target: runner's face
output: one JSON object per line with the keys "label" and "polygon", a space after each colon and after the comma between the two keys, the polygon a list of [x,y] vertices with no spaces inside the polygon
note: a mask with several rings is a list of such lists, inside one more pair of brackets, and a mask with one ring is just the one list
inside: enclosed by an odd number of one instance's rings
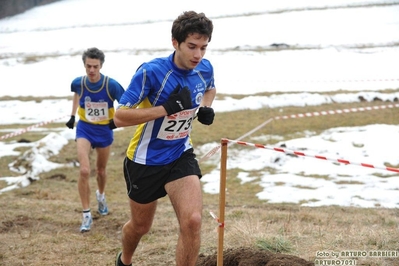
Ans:
{"label": "runner's face", "polygon": [[101,63],[99,59],[87,58],[86,57],[84,66],[85,66],[87,76],[90,82],[94,83],[95,82],[99,81],[101,77],[100,72],[100,71],[102,67]]}
{"label": "runner's face", "polygon": [[184,42],[179,45],[177,41],[174,39],[171,40],[176,51],[175,54],[174,62],[178,67],[182,69],[189,70],[193,69],[200,63],[202,59],[205,54],[209,39],[208,37],[195,33],[188,36]]}

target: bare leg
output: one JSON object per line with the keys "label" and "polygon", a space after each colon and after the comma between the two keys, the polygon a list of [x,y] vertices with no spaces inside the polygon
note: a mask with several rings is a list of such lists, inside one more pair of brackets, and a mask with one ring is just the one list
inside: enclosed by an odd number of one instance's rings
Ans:
{"label": "bare leg", "polygon": [[180,227],[179,237],[176,249],[176,266],[193,266],[197,262],[200,246],[200,237],[202,214],[202,190],[198,176],[192,175],[174,181],[166,184],[165,188],[170,198],[178,219]]}
{"label": "bare leg", "polygon": [[89,158],[91,146],[90,142],[87,139],[81,138],[76,139],[77,144],[77,148],[78,160],[80,165],[80,169],[78,183],[78,189],[83,209],[86,210],[90,208],[90,188],[89,184],[90,170],[90,162]]}
{"label": "bare leg", "polygon": [[137,247],[142,236],[149,232],[152,225],[157,205],[157,201],[152,202],[147,204],[140,204],[131,200],[130,199],[130,204],[131,216],[130,220],[123,226],[122,233],[122,255],[121,260],[125,265],[129,265],[132,261],[132,257]]}
{"label": "bare leg", "polygon": [[97,154],[97,179],[98,189],[100,194],[103,194],[105,189],[107,175],[106,174],[106,168],[110,153],[110,150],[111,146],[107,146],[109,147],[101,148],[96,148]]}

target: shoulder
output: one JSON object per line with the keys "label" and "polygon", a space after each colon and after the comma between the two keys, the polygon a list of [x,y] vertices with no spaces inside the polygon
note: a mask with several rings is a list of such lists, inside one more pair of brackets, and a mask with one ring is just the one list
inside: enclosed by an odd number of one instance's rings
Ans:
{"label": "shoulder", "polygon": [[82,80],[83,76],[79,76],[81,77],[77,77],[74,79],[73,80],[71,84],[73,85],[77,84],[81,85],[80,84]]}
{"label": "shoulder", "polygon": [[78,77],[74,79],[73,80],[71,83],[71,91],[74,92],[79,93],[81,91],[81,87],[83,76],[79,77]]}
{"label": "shoulder", "polygon": [[108,77],[109,83],[110,84],[112,85],[121,86],[119,82],[116,80],[110,77]]}
{"label": "shoulder", "polygon": [[200,74],[206,78],[210,78],[213,77],[214,73],[214,70],[212,65],[209,60],[206,59],[202,59],[201,61],[194,70],[194,73]]}
{"label": "shoulder", "polygon": [[209,71],[213,72],[213,67],[211,63],[208,59],[202,59],[200,63],[196,68],[197,70],[204,71]]}
{"label": "shoulder", "polygon": [[108,77],[108,82],[107,86],[112,96],[113,97],[119,100],[121,95],[123,94],[125,90],[121,84],[117,81],[114,79],[110,77]]}
{"label": "shoulder", "polygon": [[166,68],[164,67],[169,68],[171,65],[169,59],[166,57],[162,57],[158,58],[155,58],[150,61],[146,62],[139,66],[138,70],[143,69],[145,69],[151,71],[155,69]]}
{"label": "shoulder", "polygon": [[209,60],[204,58],[204,59],[201,60],[201,65],[211,68],[213,68],[212,64]]}

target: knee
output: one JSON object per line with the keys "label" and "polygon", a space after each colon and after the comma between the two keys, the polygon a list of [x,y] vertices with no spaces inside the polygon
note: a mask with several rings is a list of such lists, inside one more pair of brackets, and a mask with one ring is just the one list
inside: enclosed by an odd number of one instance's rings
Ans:
{"label": "knee", "polygon": [[106,173],[106,172],[105,168],[101,168],[97,169],[97,176],[100,177],[105,177]]}
{"label": "knee", "polygon": [[142,236],[146,234],[150,231],[151,225],[151,223],[147,223],[141,224],[133,223],[130,219],[123,227],[123,233],[127,235],[133,235],[131,234]]}
{"label": "knee", "polygon": [[187,231],[192,233],[193,232],[199,232],[201,228],[202,221],[202,217],[200,213],[198,212],[197,212],[190,215],[189,219],[186,220],[188,221],[183,221],[183,223],[181,223],[181,229],[184,233],[184,231],[188,232]]}
{"label": "knee", "polygon": [[87,167],[80,167],[80,176],[84,178],[88,178],[90,174],[90,169]]}
{"label": "knee", "polygon": [[140,235],[144,235],[148,233],[150,231],[151,227],[151,223],[145,223],[143,224],[137,224],[135,225],[135,229],[136,233]]}

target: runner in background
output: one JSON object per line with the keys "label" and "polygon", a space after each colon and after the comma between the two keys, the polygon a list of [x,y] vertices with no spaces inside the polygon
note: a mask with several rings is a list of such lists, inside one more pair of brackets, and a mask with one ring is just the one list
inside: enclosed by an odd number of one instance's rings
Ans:
{"label": "runner in background", "polygon": [[86,76],[78,77],[73,80],[71,84],[71,90],[74,94],[72,104],[72,110],[70,120],[65,124],[68,128],[73,129],[75,122],[75,114],[78,113],[79,120],[76,126],[76,136],[77,152],[80,169],[78,184],[78,191],[80,196],[83,212],[82,223],[80,228],[80,232],[85,232],[90,231],[93,220],[90,207],[90,191],[89,180],[91,171],[90,162],[90,154],[92,149],[95,149],[97,154],[96,165],[97,182],[98,188],[96,192],[96,196],[98,203],[98,211],[100,215],[107,215],[109,210],[106,202],[105,193],[105,189],[107,177],[106,170],[107,163],[109,158],[111,145],[113,141],[113,130],[115,126],[113,118],[115,112],[114,105],[115,100],[119,101],[125,89],[115,80],[103,75],[100,71],[105,60],[105,56],[103,52],[96,48],[89,48],[83,53],[82,58],[86,72]]}

